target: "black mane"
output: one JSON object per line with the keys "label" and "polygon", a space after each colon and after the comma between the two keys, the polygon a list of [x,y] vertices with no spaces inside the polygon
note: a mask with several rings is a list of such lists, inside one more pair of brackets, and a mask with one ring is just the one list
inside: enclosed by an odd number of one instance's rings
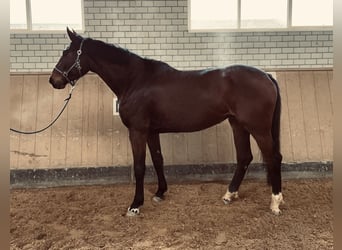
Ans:
{"label": "black mane", "polygon": [[142,59],[141,57],[133,53],[128,50],[115,45],[98,40],[97,40],[89,38],[87,40],[91,41],[91,46],[88,46],[88,52],[90,55],[94,55],[99,56],[104,60],[120,64],[126,64],[133,59]]}
{"label": "black mane", "polygon": [[99,56],[103,59],[110,62],[120,64],[127,64],[133,60],[134,61],[138,60],[143,61],[151,66],[163,65],[164,66],[170,67],[167,63],[157,60],[144,57],[142,57],[134,53],[127,49],[111,43],[103,42],[104,41],[88,38],[87,40],[91,41],[91,46],[89,46],[89,54]]}

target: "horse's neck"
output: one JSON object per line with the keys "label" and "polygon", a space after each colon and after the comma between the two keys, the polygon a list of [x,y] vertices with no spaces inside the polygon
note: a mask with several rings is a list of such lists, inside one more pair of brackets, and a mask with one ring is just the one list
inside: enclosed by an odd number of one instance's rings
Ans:
{"label": "horse's neck", "polygon": [[102,79],[111,89],[116,95],[119,99],[121,95],[129,85],[132,80],[132,64],[138,65],[141,62],[136,58],[129,59],[132,60],[126,64],[115,63],[115,61],[105,60],[95,53],[93,53],[89,59],[90,70],[100,76]]}
{"label": "horse's neck", "polygon": [[121,60],[115,60],[115,56],[110,58],[102,52],[98,53],[98,49],[100,52],[102,48],[96,48],[88,54],[89,66],[89,70],[99,75],[102,79],[115,94],[118,98],[122,94],[129,85],[132,80],[133,70],[136,71],[139,67],[142,62],[141,57],[130,56],[130,54],[121,53]]}

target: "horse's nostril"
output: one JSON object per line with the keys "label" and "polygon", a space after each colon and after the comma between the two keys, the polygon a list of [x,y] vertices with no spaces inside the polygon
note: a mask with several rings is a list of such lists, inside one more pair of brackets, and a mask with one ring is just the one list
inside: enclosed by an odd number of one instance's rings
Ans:
{"label": "horse's nostril", "polygon": [[50,76],[49,81],[51,84],[54,84],[53,78],[51,77]]}

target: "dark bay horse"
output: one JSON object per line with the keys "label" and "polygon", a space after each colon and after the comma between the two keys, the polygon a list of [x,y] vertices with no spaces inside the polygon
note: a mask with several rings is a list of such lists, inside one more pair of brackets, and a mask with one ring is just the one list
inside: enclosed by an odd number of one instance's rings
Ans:
{"label": "dark bay horse", "polygon": [[128,209],[127,215],[139,215],[139,208],[144,202],[144,183],[146,148],[146,143],[150,150],[151,156],[158,178],[158,188],[153,200],[160,201],[164,199],[164,194],[167,190],[167,185],[163,169],[163,160],[160,143],[159,133],[176,132],[189,132],[202,130],[219,123],[227,119],[232,126],[237,156],[237,167],[231,182],[226,193],[222,199],[226,204],[238,197],[238,190],[247,169],[252,159],[250,143],[250,134],[254,137],[262,153],[267,169],[268,182],[272,187],[271,206],[272,213],[280,214],[279,206],[283,201],[281,190],[281,166],[282,156],[280,152],[280,109],[281,105],[278,85],[276,81],[271,75],[253,67],[238,65],[215,69],[186,71],[180,71],[173,68],[164,62],[143,58],[122,48],[94,39],[82,37],[75,32],[67,29],[71,44],[63,53],[52,73],[49,81],[56,89],[63,89],[69,82],[72,86],[81,77],[90,71],[97,73],[116,95],[120,104],[119,113],[122,121],[129,131],[129,137],[132,147],[136,185],[134,200]]}

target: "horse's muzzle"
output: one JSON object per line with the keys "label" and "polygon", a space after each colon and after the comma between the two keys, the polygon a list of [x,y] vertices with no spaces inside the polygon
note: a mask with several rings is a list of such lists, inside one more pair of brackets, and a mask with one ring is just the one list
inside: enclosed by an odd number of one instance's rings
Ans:
{"label": "horse's muzzle", "polygon": [[52,77],[50,77],[49,80],[50,84],[54,87],[52,88],[59,89],[64,89],[66,85],[62,79],[56,80]]}

